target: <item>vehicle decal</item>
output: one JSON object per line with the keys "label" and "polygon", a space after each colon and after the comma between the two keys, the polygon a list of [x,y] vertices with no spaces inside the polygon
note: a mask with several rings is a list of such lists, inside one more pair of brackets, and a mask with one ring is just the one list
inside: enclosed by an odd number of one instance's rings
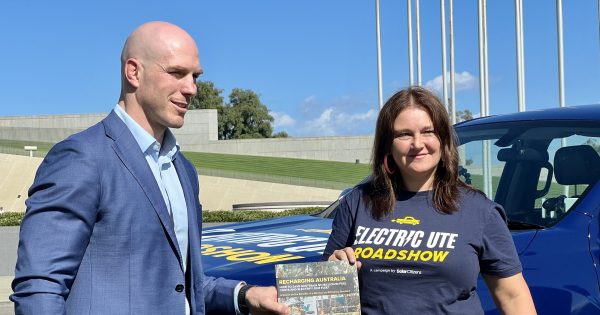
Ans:
{"label": "vehicle decal", "polygon": [[309,232],[322,233],[327,234],[327,235],[331,234],[332,230],[330,229],[295,229],[297,230],[309,233]]}
{"label": "vehicle decal", "polygon": [[274,255],[270,253],[241,248],[236,248],[229,246],[218,246],[211,244],[201,244],[201,254],[206,256],[223,257],[230,261],[240,261],[249,262],[260,265],[265,264],[278,263],[284,261],[302,259],[306,257],[302,256],[289,254],[284,254]]}
{"label": "vehicle decal", "polygon": [[325,237],[319,237],[308,235],[303,236],[294,234],[276,233],[244,232],[240,232],[238,233],[221,234],[207,235],[203,236],[203,241],[207,241],[213,243],[223,242],[237,244],[253,244],[259,247],[264,247],[268,248],[273,247],[287,247],[285,251],[293,252],[302,251],[322,251],[328,239]]}
{"label": "vehicle decal", "polygon": [[203,229],[202,231],[202,235],[220,233],[231,233],[236,231],[235,229],[225,228],[213,228],[211,229]]}

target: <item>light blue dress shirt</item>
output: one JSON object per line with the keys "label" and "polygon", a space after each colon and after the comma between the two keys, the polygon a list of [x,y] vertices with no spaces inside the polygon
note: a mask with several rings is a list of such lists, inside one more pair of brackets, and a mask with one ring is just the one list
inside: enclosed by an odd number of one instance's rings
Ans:
{"label": "light blue dress shirt", "polygon": [[182,258],[184,273],[187,266],[188,244],[188,226],[187,207],[182,187],[176,170],[173,161],[179,148],[172,132],[167,128],[164,136],[162,145],[136,122],[118,105],[113,109],[117,115],[125,124],[131,132],[141,149],[159,187],[166,206],[173,221],[175,233]]}

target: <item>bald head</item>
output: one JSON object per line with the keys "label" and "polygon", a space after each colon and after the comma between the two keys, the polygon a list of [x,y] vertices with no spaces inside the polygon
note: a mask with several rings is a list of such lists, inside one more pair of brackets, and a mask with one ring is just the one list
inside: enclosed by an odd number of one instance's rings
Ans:
{"label": "bald head", "polygon": [[177,26],[163,21],[154,21],[143,24],[133,31],[128,38],[123,48],[121,56],[121,63],[123,66],[128,59],[133,58],[148,62],[154,60],[173,54],[180,48],[184,46],[191,46],[197,49],[196,44],[192,37],[184,30]]}
{"label": "bald head", "polygon": [[161,141],[165,128],[180,128],[183,124],[183,118],[192,99],[197,94],[197,87],[195,81],[202,72],[199,61],[198,50],[195,42],[189,34],[178,26],[165,22],[156,21],[143,24],[133,31],[124,45],[121,57],[121,70],[122,86],[119,104],[135,121],[157,139]]}

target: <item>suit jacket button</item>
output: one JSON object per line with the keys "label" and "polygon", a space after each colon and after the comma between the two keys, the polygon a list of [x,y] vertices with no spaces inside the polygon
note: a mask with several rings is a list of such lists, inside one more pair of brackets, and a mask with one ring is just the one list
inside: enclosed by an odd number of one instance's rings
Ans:
{"label": "suit jacket button", "polygon": [[183,292],[184,290],[184,285],[182,284],[178,284],[177,286],[176,284],[175,290],[178,292]]}

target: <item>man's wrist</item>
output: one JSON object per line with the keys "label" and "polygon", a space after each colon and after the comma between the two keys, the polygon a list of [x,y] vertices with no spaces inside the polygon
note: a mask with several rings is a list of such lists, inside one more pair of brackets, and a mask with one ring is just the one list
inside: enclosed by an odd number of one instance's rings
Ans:
{"label": "man's wrist", "polygon": [[239,310],[241,314],[248,314],[250,313],[250,309],[247,303],[246,295],[248,290],[253,287],[255,286],[253,285],[249,285],[245,284],[239,289],[237,297],[237,302]]}

